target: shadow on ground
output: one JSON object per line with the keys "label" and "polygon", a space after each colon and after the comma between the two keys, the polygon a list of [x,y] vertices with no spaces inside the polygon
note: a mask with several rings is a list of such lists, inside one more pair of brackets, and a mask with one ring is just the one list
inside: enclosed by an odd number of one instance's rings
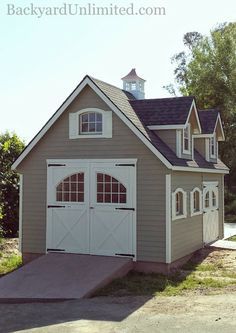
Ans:
{"label": "shadow on ground", "polygon": [[125,298],[110,298],[106,297],[62,302],[56,303],[39,303],[7,304],[0,304],[0,332],[8,333],[37,328],[42,328],[48,326],[60,324],[66,324],[72,322],[83,320],[96,321],[121,322],[152,298],[147,296],[145,297],[132,297],[132,301],[129,297]]}

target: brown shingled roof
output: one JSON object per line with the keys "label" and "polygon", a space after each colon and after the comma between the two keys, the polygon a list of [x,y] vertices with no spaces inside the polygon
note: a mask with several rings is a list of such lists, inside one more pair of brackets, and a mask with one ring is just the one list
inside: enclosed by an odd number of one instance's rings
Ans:
{"label": "brown shingled roof", "polygon": [[[121,89],[96,79],[89,77],[96,85],[111,101],[137,128],[152,144],[173,166],[186,167],[191,167],[221,170],[229,170],[219,159],[216,163],[207,162],[196,150],[194,153],[194,161],[178,158],[176,155],[169,147],[156,133],[147,128],[147,119],[143,116],[144,112],[143,113],[140,107],[144,101],[146,106],[150,103],[152,106],[154,100],[157,105],[164,105],[165,100],[167,100],[168,110],[170,110],[170,114],[173,114],[171,105],[173,102],[173,109],[181,113],[181,124],[185,121],[187,109],[189,113],[191,104],[194,98],[192,97],[169,98],[165,99],[152,100],[136,100],[133,95]],[[181,111],[181,105],[184,106],[184,112]],[[146,112],[151,112],[150,110]],[[155,114],[154,110],[153,114]]]}

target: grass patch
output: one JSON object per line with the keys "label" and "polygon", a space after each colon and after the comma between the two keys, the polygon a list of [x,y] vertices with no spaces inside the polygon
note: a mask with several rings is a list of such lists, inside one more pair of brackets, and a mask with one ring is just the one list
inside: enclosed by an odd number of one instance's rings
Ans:
{"label": "grass patch", "polygon": [[184,295],[190,291],[195,293],[206,294],[213,292],[224,293],[224,288],[236,286],[236,274],[233,263],[231,266],[231,252],[223,251],[213,251],[210,249],[204,249],[199,251],[183,266],[168,276],[160,274],[147,274],[135,272],[130,272],[126,277],[114,280],[112,283],[97,291],[96,296],[126,296],[131,295],[135,296],[139,295],[156,296],[167,296]]}
{"label": "grass patch", "polygon": [[[217,278],[203,278],[199,277],[192,273],[184,277],[177,273],[173,275],[168,277],[161,274],[146,274],[131,272],[125,277],[114,281],[109,285],[103,288],[97,292],[95,296],[105,296],[112,295],[116,296],[131,295],[146,295],[157,296],[155,295],[172,296],[181,295],[183,291],[190,290],[202,289],[217,288],[222,288],[231,285],[236,285],[236,281],[231,281],[217,280]],[[228,277],[227,273],[224,274]]]}
{"label": "grass patch", "polygon": [[0,261],[0,275],[3,275],[8,273],[12,271],[22,265],[22,257],[19,255],[12,255]]}
{"label": "grass patch", "polygon": [[226,240],[232,241],[236,241],[236,235],[230,237]]}

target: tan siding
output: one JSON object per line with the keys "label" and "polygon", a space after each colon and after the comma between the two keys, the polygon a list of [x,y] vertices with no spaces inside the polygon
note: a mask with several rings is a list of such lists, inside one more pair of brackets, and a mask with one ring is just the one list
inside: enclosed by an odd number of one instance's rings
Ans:
{"label": "tan siding", "polygon": [[194,147],[204,158],[206,157],[205,144],[205,138],[195,138],[194,141]]}
{"label": "tan siding", "polygon": [[179,187],[183,188],[187,193],[187,218],[183,219],[177,220],[172,221],[172,233],[171,231],[172,239],[172,261],[176,260],[184,256],[189,254],[202,247],[203,232],[202,225],[202,215],[199,215],[191,217],[190,214],[190,191],[192,191],[194,187],[202,188],[202,177],[201,173],[175,172],[172,175],[172,191]]}
{"label": "tan siding", "polygon": [[80,109],[91,107],[98,107],[108,111],[108,108],[90,88],[85,88],[77,99],[69,108],[58,120],[47,134],[40,141],[18,168],[18,171],[24,174],[23,226],[23,252],[42,253],[45,251],[46,232],[46,159],[50,159],[111,158],[138,158],[137,169],[137,248],[138,260],[165,261],[165,175],[166,169],[163,165],[115,114],[113,114],[113,139],[81,139],[69,140],[69,128],[68,113],[77,111]]}
{"label": "tan siding", "polygon": [[155,131],[158,135],[171,149],[175,154],[176,152],[176,130],[158,130],[160,131]]}
{"label": "tan siding", "polygon": [[219,181],[219,224],[220,238],[224,237],[223,236],[223,222],[224,218],[223,201],[223,190],[222,175],[215,174],[199,173],[174,172],[172,175],[172,191],[179,187],[183,188],[187,193],[187,218],[183,219],[177,220],[172,221],[171,242],[172,244],[172,261],[176,260],[195,251],[196,250],[201,248],[203,244],[203,214],[191,217],[190,214],[190,191],[195,187],[199,187],[201,190],[203,181]]}

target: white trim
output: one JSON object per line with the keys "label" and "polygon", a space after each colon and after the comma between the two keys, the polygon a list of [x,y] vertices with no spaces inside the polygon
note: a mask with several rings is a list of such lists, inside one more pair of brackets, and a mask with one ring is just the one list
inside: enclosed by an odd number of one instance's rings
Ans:
{"label": "white trim", "polygon": [[205,157],[208,162],[210,161],[210,153],[209,149],[210,143],[210,139],[206,139],[205,142],[205,154],[206,156]]}
{"label": "white trim", "polygon": [[13,163],[12,168],[14,171],[17,167],[26,156],[33,148],[37,143],[51,127],[54,123],[72,102],[84,88],[88,84],[97,94],[115,113],[133,132],[154,154],[167,168],[171,169],[172,167],[171,163],[156,149],[153,145],[137,128],[122,112],[122,111],[118,109],[115,105],[95,84],[89,77],[85,77],[85,78],[68,98],[64,103],[46,124],[25,149],[15,162]]}
{"label": "white trim", "polygon": [[[182,140],[183,154],[191,154],[191,125],[192,124],[188,123],[187,124],[185,127],[182,131]],[[185,149],[185,130],[187,130],[188,136],[188,149]]]}
{"label": "white trim", "polygon": [[137,159],[131,158],[133,159],[98,159],[94,158],[96,159],[48,159],[46,160],[47,164],[54,164],[52,163],[59,164],[65,164],[66,167],[74,164],[83,163],[111,163],[120,164],[124,163],[131,164],[135,164],[137,163]]}
{"label": "white trim", "polygon": [[[209,146],[210,158],[212,159],[216,159],[217,157],[217,145],[216,134],[214,131],[214,135],[209,139]],[[212,146],[214,146],[214,154],[212,154]],[[213,143],[212,141],[213,139]]]}
{"label": "white trim", "polygon": [[172,169],[174,171],[182,171],[187,172],[185,171],[194,172],[214,173],[219,174],[217,173],[223,174],[227,174],[229,173],[229,169],[225,170],[221,169],[210,169],[206,168],[192,167],[185,167],[173,166]]}
{"label": "white trim", "polygon": [[212,134],[193,134],[192,136],[195,138],[210,138],[214,135]]}
{"label": "white trim", "polygon": [[214,130],[215,133],[218,123],[218,121],[221,129],[222,135],[222,139],[220,140],[218,138],[218,142],[219,141],[225,141],[225,137],[223,127],[221,117],[219,112],[218,114]]}
{"label": "white trim", "polygon": [[[187,217],[187,195],[185,191],[181,188],[177,188],[172,194],[172,221],[175,220],[185,218]],[[183,196],[183,214],[181,215],[176,215],[176,194],[179,192],[181,192]]]}
{"label": "white trim", "polygon": [[166,263],[171,263],[171,174],[167,174],[166,177]]}
{"label": "white trim", "polygon": [[153,130],[163,130],[178,129],[184,129],[185,125],[184,124],[182,125],[151,125],[147,126],[148,129]]}
{"label": "white trim", "polygon": [[219,185],[218,181],[204,181],[203,184],[204,187],[208,186],[215,187],[213,186],[218,186]]}
{"label": "white trim", "polygon": [[[202,191],[197,187],[195,187],[190,193],[190,215],[193,216],[199,215],[202,214],[203,210],[202,212]],[[197,191],[199,194],[199,211],[194,212],[194,193]]]}
{"label": "white trim", "polygon": [[[69,138],[71,139],[86,138],[84,139],[91,138],[112,138],[112,113],[111,111],[107,111],[97,108],[86,108],[73,113],[69,113]],[[81,129],[80,118],[80,116],[85,113],[98,113],[102,115],[102,133],[93,133],[95,134],[90,133],[86,134],[84,133],[80,133]]]}
{"label": "white trim", "polygon": [[199,117],[197,111],[197,109],[195,101],[193,100],[192,104],[189,111],[188,117],[186,121],[185,126],[188,124],[190,116],[191,116],[192,110],[193,108],[194,110],[194,111],[196,118],[199,130],[199,132],[200,134],[202,130],[201,127]]}
{"label": "white trim", "polygon": [[22,230],[23,220],[23,174],[20,174],[19,177],[20,182],[19,183],[19,243],[18,247],[20,252],[22,252],[22,246],[23,242],[22,239],[23,234]]}
{"label": "white trim", "polygon": [[176,153],[177,157],[181,158],[181,130],[176,130]]}

